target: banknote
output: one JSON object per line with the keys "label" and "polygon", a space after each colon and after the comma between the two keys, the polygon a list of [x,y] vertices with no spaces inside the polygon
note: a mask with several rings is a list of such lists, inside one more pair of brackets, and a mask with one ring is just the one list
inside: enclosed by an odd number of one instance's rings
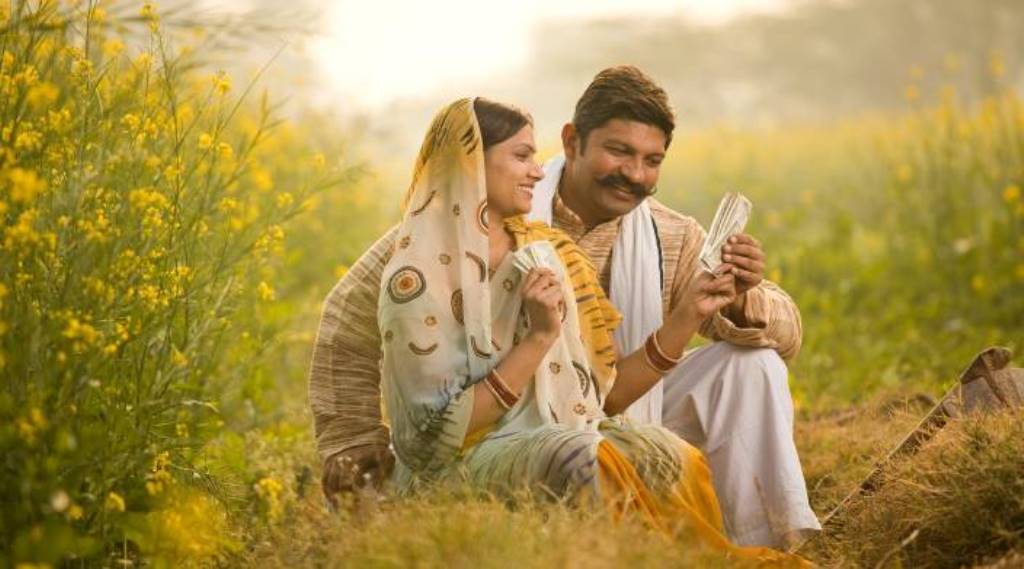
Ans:
{"label": "banknote", "polygon": [[751,202],[739,192],[727,192],[719,205],[707,234],[704,244],[699,256],[699,261],[702,268],[710,272],[714,273],[722,263],[721,254],[722,247],[730,236],[743,232],[748,220],[752,206]]}

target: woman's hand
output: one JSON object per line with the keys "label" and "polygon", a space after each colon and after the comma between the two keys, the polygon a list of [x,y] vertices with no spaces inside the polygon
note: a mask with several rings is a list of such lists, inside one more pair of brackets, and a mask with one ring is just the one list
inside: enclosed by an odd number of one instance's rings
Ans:
{"label": "woman's hand", "polygon": [[564,304],[561,284],[551,269],[545,268],[534,268],[526,275],[522,293],[524,304],[529,320],[530,334],[548,343],[552,343],[559,337],[561,330],[561,308]]}

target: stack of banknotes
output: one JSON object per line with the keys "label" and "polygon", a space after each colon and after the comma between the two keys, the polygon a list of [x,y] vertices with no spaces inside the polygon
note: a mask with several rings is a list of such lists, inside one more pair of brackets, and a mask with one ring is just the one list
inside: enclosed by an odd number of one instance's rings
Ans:
{"label": "stack of banknotes", "polygon": [[751,202],[744,196],[736,192],[728,192],[723,198],[718,207],[699,256],[700,265],[704,270],[714,273],[722,265],[721,251],[728,238],[736,234],[743,232],[749,217],[752,206]]}

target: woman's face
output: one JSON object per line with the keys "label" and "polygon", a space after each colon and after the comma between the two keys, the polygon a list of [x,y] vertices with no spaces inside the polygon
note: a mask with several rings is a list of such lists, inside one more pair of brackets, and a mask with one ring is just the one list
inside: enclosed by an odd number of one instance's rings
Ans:
{"label": "woman's face", "polygon": [[530,212],[534,184],[543,178],[543,172],[535,160],[536,149],[532,125],[528,124],[511,137],[500,143],[495,144],[485,151],[485,166],[488,206],[492,213],[504,218]]}

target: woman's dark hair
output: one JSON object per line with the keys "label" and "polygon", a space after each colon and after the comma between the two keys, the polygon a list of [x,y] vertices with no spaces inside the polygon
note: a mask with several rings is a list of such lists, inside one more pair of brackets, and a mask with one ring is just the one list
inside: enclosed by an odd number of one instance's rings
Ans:
{"label": "woman's dark hair", "polygon": [[492,146],[508,139],[521,130],[524,126],[533,124],[533,119],[529,114],[514,106],[496,102],[482,97],[476,97],[473,103],[474,109],[480,129],[483,145],[485,151]]}

